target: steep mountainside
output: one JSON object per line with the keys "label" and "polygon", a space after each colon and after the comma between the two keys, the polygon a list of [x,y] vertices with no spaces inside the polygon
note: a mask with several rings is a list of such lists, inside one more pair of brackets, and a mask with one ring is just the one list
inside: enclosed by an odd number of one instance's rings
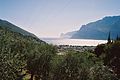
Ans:
{"label": "steep mountainside", "polygon": [[109,31],[111,35],[111,39],[116,39],[117,36],[120,36],[120,16],[111,16],[113,17],[108,16],[110,17],[105,17],[102,19],[95,22],[89,23],[85,25],[84,25],[79,29],[81,30],[78,30],[74,35],[73,34],[71,38],[76,39],[95,39],[102,40],[106,40],[108,37]]}
{"label": "steep mountainside", "polygon": [[0,19],[0,27],[7,28],[7,29],[12,31],[15,32],[28,36],[37,37],[35,35],[29,32],[22,29],[11,23],[7,21],[3,20]]}

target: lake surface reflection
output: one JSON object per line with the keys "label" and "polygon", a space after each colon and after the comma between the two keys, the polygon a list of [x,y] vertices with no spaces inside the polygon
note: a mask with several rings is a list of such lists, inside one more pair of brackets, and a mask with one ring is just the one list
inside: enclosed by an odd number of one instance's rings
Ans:
{"label": "lake surface reflection", "polygon": [[67,45],[80,46],[97,46],[99,44],[105,43],[108,41],[106,40],[98,40],[84,39],[69,39],[55,38],[39,38],[42,40],[50,44],[57,45]]}

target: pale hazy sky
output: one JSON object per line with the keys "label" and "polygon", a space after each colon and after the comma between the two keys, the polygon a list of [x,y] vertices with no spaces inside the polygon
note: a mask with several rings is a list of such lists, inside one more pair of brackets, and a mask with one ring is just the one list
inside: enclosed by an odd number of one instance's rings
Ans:
{"label": "pale hazy sky", "polygon": [[6,20],[22,28],[35,34],[39,37],[58,37],[61,33],[65,33],[70,31],[77,30],[81,27],[79,26],[82,25],[92,21],[95,21],[105,16],[114,15],[120,15],[120,0],[0,0],[0,19]]}

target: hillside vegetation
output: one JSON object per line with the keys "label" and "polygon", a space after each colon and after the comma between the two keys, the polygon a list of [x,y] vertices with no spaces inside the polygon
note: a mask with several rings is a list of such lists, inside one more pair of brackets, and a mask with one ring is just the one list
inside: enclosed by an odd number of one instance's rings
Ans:
{"label": "hillside vegetation", "polygon": [[[0,79],[3,80],[117,80],[116,74],[118,73],[110,70],[114,70],[113,69],[107,65],[104,65],[104,59],[102,59],[96,56],[97,52],[94,54],[90,52],[82,52],[82,53],[70,50],[71,51],[66,51],[64,55],[57,55],[57,50],[55,46],[49,45],[46,43],[36,38],[29,36],[25,36],[19,33],[14,32],[9,30],[5,28],[0,27]],[[109,62],[109,60],[106,61]]]}
{"label": "hillside vegetation", "polygon": [[1,20],[0,18],[0,27],[5,28],[6,28],[11,31],[19,33],[23,35],[28,36],[36,37],[37,38],[35,35],[25,30],[24,30],[21,28],[5,20]]}
{"label": "hillside vegetation", "polygon": [[[27,71],[28,70],[30,74],[33,74],[30,70],[31,67],[37,66],[37,64],[35,65],[30,62],[34,62],[34,60],[42,56],[43,54],[43,57],[48,57],[47,59],[43,58],[48,64],[49,62],[49,58],[51,58],[52,54],[56,53],[54,52],[54,48],[53,47],[38,39],[30,36],[25,36],[19,33],[14,32],[9,30],[5,28],[0,27],[0,79],[5,80],[14,80],[18,79],[19,80],[18,78],[22,78],[22,76],[26,75]],[[42,64],[44,64],[43,62],[42,60]],[[45,60],[48,59],[48,61]]]}

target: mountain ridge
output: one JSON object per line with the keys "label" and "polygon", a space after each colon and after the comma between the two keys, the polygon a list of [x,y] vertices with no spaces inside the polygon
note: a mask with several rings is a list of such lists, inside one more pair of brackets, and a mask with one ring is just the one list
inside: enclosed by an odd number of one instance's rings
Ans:
{"label": "mountain ridge", "polygon": [[120,37],[120,16],[108,16],[106,17],[105,17],[101,19],[94,22],[91,22],[85,25],[82,25],[80,29],[77,31],[75,31],[77,32],[70,37],[73,39],[91,39],[102,40],[106,40],[108,37],[109,31],[111,35],[111,39],[116,39],[117,35],[119,35]]}
{"label": "mountain ridge", "polygon": [[10,30],[14,32],[16,32],[26,36],[31,36],[36,38],[38,37],[33,34],[15,25],[5,20],[0,19],[0,27],[9,29]]}

